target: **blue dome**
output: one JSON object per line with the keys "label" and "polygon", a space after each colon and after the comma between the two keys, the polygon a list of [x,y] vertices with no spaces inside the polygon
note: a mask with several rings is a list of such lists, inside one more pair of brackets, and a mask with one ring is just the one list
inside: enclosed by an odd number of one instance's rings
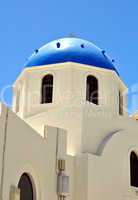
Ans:
{"label": "blue dome", "polygon": [[34,66],[38,66],[50,64],[61,63],[68,62],[72,62],[84,64],[98,67],[113,70],[117,72],[118,75],[118,73],[114,66],[113,61],[106,55],[105,51],[97,47],[92,43],[88,41],[82,39],[76,38],[62,38],[64,39],[60,39],[50,42],[39,49],[35,50],[35,51],[30,57],[27,62],[25,66],[29,67]]}

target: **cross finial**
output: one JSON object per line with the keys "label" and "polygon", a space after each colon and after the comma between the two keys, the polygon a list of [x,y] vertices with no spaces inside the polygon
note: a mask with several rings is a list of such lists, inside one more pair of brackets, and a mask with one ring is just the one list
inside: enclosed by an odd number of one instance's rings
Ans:
{"label": "cross finial", "polygon": [[68,36],[72,38],[77,38],[76,34],[72,33],[71,32]]}

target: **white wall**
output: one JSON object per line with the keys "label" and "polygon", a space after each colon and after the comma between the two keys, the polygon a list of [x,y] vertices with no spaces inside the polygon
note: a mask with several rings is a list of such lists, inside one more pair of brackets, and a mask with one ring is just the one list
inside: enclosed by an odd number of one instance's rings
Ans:
{"label": "white wall", "polygon": [[[39,67],[27,68],[25,69],[15,83],[13,88],[17,88],[21,81],[24,85],[24,100],[21,106],[21,112],[17,114],[21,117],[34,128],[43,136],[43,129],[44,125],[58,126],[58,127],[66,129],[68,132],[68,141],[67,150],[69,154],[74,155],[83,151],[82,148],[82,141],[85,136],[83,129],[84,125],[85,126],[83,121],[84,117],[84,109],[90,109],[90,111],[100,114],[101,113],[108,113],[112,116],[115,115],[119,116],[119,105],[118,100],[119,88],[123,92],[126,88],[122,81],[114,71],[86,65],[74,63],[67,63],[57,64]],[[41,90],[42,78],[47,74],[53,74],[54,78],[53,100],[53,104],[40,104],[41,98]],[[86,80],[88,75],[93,75],[98,78],[99,84],[99,105],[95,105],[88,102],[86,102]]]}
{"label": "white wall", "polygon": [[89,105],[86,109],[86,106],[84,109],[82,133],[82,146],[83,152],[94,153],[96,153],[100,144],[102,143],[102,141],[106,136],[115,131],[122,130],[127,130],[133,128],[136,130],[138,129],[138,122],[128,117],[118,116],[114,115],[110,115],[110,112],[101,112],[100,108],[99,111],[93,108],[93,112]]}
{"label": "white wall", "polygon": [[[44,126],[48,125],[61,128],[67,130],[67,153],[73,156],[67,156],[67,172],[71,178],[70,189],[71,193],[68,199],[74,200],[104,200],[121,200],[132,199],[136,197],[135,190],[129,185],[129,151],[134,148],[138,150],[138,137],[137,133],[138,127],[138,123],[127,117],[126,111],[123,116],[119,116],[119,104],[118,99],[119,89],[122,93],[127,90],[124,84],[114,71],[72,63],[65,63],[33,68],[25,70],[18,79],[13,87],[17,88],[20,81],[25,82],[24,91],[24,97],[21,112],[17,114],[41,135],[38,135],[20,120],[12,114],[11,121],[9,124],[9,134],[12,130],[16,130],[14,135],[9,135],[8,155],[12,155],[16,154],[16,149],[20,149],[19,155],[17,152],[17,164],[23,166],[21,159],[21,155],[25,155],[23,160],[27,159],[33,162],[31,166],[35,166],[35,171],[39,176],[39,181],[42,185],[42,198],[52,199],[56,198],[55,185],[56,181],[56,177],[54,169],[56,138],[54,130],[48,135],[49,141],[43,142],[44,130]],[[50,73],[54,74],[54,90],[53,103],[49,105],[41,105],[40,102],[41,81],[43,76]],[[95,76],[99,79],[99,87],[100,105],[96,105],[86,102],[86,77],[91,74]],[[7,165],[15,168],[15,158],[7,159]],[[10,168],[6,167],[7,172],[9,177],[15,176],[15,172],[10,173]],[[12,148],[15,144],[15,137],[18,142],[16,147]],[[46,179],[50,182],[45,190],[47,183]],[[127,101],[125,96],[124,98],[125,106]],[[20,130],[22,136],[19,136],[18,130]],[[41,145],[38,151],[38,142]],[[32,148],[31,153],[27,150]],[[41,178],[43,170],[45,173]],[[41,149],[42,154],[40,156],[40,150]],[[21,122],[17,123],[18,119]],[[24,145],[26,148],[24,151]],[[44,159],[46,156],[48,159]],[[29,99],[31,95],[31,100]]]}
{"label": "white wall", "polygon": [[[41,200],[50,199],[57,200],[57,185],[56,162],[57,138],[57,132],[60,136],[59,143],[58,157],[67,160],[67,166],[66,173],[71,176],[70,181],[71,188],[70,186],[71,193],[68,200],[73,200],[74,192],[72,187],[74,183],[73,176],[72,178],[73,172],[73,163],[74,161],[72,157],[66,156],[66,136],[65,131],[53,127],[47,127],[46,130],[47,133],[45,138],[42,137],[25,123],[25,122],[16,116],[15,114],[8,110],[8,118],[6,132],[6,138],[4,159],[4,167],[3,176],[4,178],[2,183],[3,187],[1,200],[9,200],[11,186],[17,187],[20,177],[25,172],[29,174],[34,182],[36,193],[37,199]],[[1,131],[0,150],[0,160],[2,157],[2,151],[4,136],[5,138],[4,132]],[[3,108],[4,110],[2,114],[3,122],[0,117],[0,127],[2,128],[5,123],[5,114],[6,116],[5,109],[5,105]],[[0,170],[3,163],[1,160],[0,165]],[[1,170],[0,173],[1,176]]]}
{"label": "white wall", "polygon": [[88,167],[89,165],[88,175],[89,179],[88,196],[88,200],[90,200],[93,198],[96,200],[100,200],[104,199],[109,200],[116,200],[137,199],[137,195],[136,193],[137,189],[130,186],[130,152],[133,150],[137,152],[138,146],[138,137],[136,129],[130,129],[132,130],[123,131],[119,133],[114,135],[108,142],[101,156],[97,156],[97,158],[96,158],[91,155],[89,155],[89,162]]}
{"label": "white wall", "polygon": [[131,127],[130,129],[125,131],[121,131],[111,137],[107,142],[101,155],[99,155],[84,153],[76,157],[75,167],[76,173],[75,172],[76,193],[75,200],[89,200],[93,199],[98,200],[137,200],[137,193],[138,189],[130,185],[130,155],[131,151],[138,152],[138,137],[137,130]]}
{"label": "white wall", "polygon": [[63,104],[67,106],[84,104],[86,101],[86,80],[88,75],[94,75],[98,79],[99,85],[99,92],[100,100],[99,105],[109,107],[111,112],[118,113],[118,107],[119,109],[118,100],[118,94],[120,89],[123,93],[126,89],[124,84],[119,77],[114,71],[86,65],[67,62],[69,63],[64,63],[44,66],[42,67],[26,68],[21,74],[17,80],[14,85],[14,89],[19,88],[19,85],[22,91],[23,85],[25,85],[26,89],[25,88],[22,98],[27,99],[23,102],[22,100],[21,108],[23,105],[28,109],[24,114],[24,118],[36,114],[40,113],[50,105],[40,105],[41,99],[41,90],[42,78],[47,74],[53,74],[54,78],[53,102],[52,107],[58,105],[63,105]]}

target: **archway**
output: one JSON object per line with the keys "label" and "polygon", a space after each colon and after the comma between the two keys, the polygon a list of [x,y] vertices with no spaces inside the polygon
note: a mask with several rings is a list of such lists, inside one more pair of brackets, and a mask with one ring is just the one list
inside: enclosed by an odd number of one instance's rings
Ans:
{"label": "archway", "polygon": [[86,88],[86,100],[90,102],[98,105],[99,101],[98,103],[98,91],[99,93],[98,88],[98,81],[96,77],[91,75],[90,74],[87,78],[87,81],[86,85],[87,83]]}
{"label": "archway", "polygon": [[138,158],[135,152],[132,151],[130,157],[130,172],[131,186],[136,187],[138,187]]}
{"label": "archway", "polygon": [[34,194],[32,182],[29,176],[27,175],[29,174],[24,173],[21,177],[19,181],[18,187],[20,190],[20,200],[34,200]]}
{"label": "archway", "polygon": [[49,74],[45,76],[42,81],[42,89],[41,94],[42,92],[41,97],[42,95],[41,102],[42,104],[51,103],[52,103],[53,97],[53,75]]}

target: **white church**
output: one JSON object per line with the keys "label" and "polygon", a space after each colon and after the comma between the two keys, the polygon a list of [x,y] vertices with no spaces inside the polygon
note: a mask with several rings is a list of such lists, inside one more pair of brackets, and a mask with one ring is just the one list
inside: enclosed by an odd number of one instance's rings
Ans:
{"label": "white church", "polygon": [[134,200],[138,199],[138,116],[130,117],[127,112],[127,88],[116,69],[114,65],[114,60],[110,59],[105,50],[100,49],[90,42],[77,38],[63,38],[49,43],[38,49],[29,57],[23,70],[13,85],[13,101],[12,110],[1,103],[0,108],[0,200]]}

